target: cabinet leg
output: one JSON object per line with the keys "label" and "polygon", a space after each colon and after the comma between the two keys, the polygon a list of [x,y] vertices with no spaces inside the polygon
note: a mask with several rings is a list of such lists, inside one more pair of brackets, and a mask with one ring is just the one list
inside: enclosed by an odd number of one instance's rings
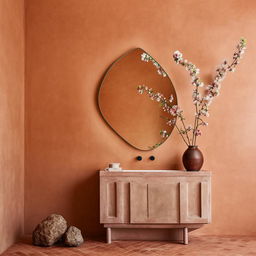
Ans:
{"label": "cabinet leg", "polygon": [[183,228],[183,241],[186,246],[188,243],[188,228]]}
{"label": "cabinet leg", "polygon": [[110,244],[111,244],[111,228],[107,228],[107,243]]}

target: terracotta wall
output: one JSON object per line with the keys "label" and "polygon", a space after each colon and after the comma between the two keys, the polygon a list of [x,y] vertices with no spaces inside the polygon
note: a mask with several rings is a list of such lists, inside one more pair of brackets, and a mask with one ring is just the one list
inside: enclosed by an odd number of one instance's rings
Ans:
{"label": "terracotta wall", "polygon": [[0,146],[0,237],[0,253],[13,243],[23,232],[24,214],[24,0],[0,0]]}
{"label": "terracotta wall", "polygon": [[[180,104],[188,114],[191,109],[191,90],[190,79],[186,71],[171,60],[171,53],[179,48],[186,56],[201,68],[203,80],[209,81],[214,73],[215,67],[226,57],[230,59],[236,44],[241,36],[248,38],[248,51],[236,73],[229,75],[223,84],[221,96],[215,101],[211,108],[210,124],[200,140],[200,145],[205,157],[204,169],[213,171],[213,223],[196,232],[211,234],[255,235],[256,213],[255,197],[256,175],[254,162],[256,149],[255,136],[256,115],[255,86],[256,75],[255,68],[256,37],[255,33],[256,21],[255,16],[256,2],[235,0],[190,0],[186,1],[160,0],[99,0],[95,1],[75,0],[28,0],[26,18],[27,39],[26,50],[26,142],[25,227],[26,233],[30,233],[38,222],[47,215],[54,212],[62,214],[72,223],[82,228],[86,234],[96,235],[104,231],[99,224],[99,193],[98,170],[105,167],[108,162],[120,162],[125,169],[177,169],[182,168],[181,157],[185,147],[176,132],[164,145],[152,152],[141,152],[124,143],[103,121],[98,111],[96,101],[97,90],[103,74],[109,65],[123,53],[135,47],[143,48],[155,57],[169,74],[176,88]],[[133,159],[138,155],[142,155],[145,160],[139,163]],[[152,162],[146,159],[154,153],[156,161]]]}

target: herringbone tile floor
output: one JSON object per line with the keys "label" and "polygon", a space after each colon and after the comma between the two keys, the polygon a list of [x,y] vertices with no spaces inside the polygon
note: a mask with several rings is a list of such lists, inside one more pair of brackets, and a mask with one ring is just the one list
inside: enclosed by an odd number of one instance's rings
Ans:
{"label": "herringbone tile floor", "polygon": [[66,256],[140,256],[144,255],[157,256],[161,255],[170,256],[186,256],[184,255],[194,256],[256,256],[256,237],[225,237],[203,236],[191,236],[189,245],[185,245],[163,241],[115,241],[111,244],[106,244],[104,241],[88,240],[81,246],[76,248],[71,248],[55,246],[50,248],[45,248],[33,246],[31,244],[31,239],[27,238],[9,248],[2,256],[59,256],[57,255]]}

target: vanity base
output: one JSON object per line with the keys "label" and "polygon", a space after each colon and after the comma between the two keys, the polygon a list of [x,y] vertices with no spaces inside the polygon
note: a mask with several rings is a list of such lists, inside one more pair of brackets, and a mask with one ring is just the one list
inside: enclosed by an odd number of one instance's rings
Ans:
{"label": "vanity base", "polygon": [[201,224],[171,225],[144,225],[122,224],[105,224],[107,239],[106,239],[109,244],[113,241],[118,240],[142,240],[161,241],[166,240],[186,244],[188,244],[188,232],[199,228],[203,225]]}
{"label": "vanity base", "polygon": [[188,244],[188,233],[194,229],[200,228],[204,224],[210,223],[211,219],[211,173],[205,171],[195,172],[159,170],[151,171],[127,171],[117,172],[100,171],[100,221],[107,230],[107,241],[109,244],[113,240],[168,240]]}

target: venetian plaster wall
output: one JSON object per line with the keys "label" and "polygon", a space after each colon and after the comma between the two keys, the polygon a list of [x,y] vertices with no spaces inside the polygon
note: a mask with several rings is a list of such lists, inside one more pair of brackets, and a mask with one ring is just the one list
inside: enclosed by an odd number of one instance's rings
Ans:
{"label": "venetian plaster wall", "polygon": [[24,0],[0,0],[0,146],[0,237],[0,253],[13,243],[23,233],[24,213]]}
{"label": "venetian plaster wall", "polygon": [[[97,109],[96,98],[98,88],[103,74],[110,64],[123,53],[135,47],[143,48],[154,56],[169,74],[177,91],[179,102],[187,114],[192,109],[190,79],[186,71],[171,60],[171,53],[178,49],[184,53],[186,57],[202,68],[202,77],[206,82],[210,81],[216,66],[226,57],[230,59],[236,44],[241,36],[248,38],[248,51],[236,73],[229,74],[223,84],[221,96],[212,104],[208,127],[200,140],[200,147],[205,157],[204,169],[213,171],[213,223],[196,232],[210,234],[255,235],[256,213],[255,197],[256,175],[254,162],[256,149],[255,136],[256,114],[255,66],[256,38],[255,32],[256,22],[256,2],[236,0],[189,0],[185,1],[175,0],[99,0],[95,1],[81,0],[27,0],[26,25],[27,32],[26,55],[26,118],[25,233],[30,233],[38,222],[47,215],[54,212],[62,214],[72,223],[79,226],[89,235],[98,235],[104,231],[99,224],[99,193],[98,170],[105,167],[108,162],[120,162],[125,169],[177,169],[182,168],[181,155],[186,148],[176,133],[165,143],[153,152],[141,152],[132,148],[115,135],[103,121]],[[142,155],[145,160],[139,163],[133,159],[138,155]],[[152,162],[146,159],[154,153],[156,161]]]}

